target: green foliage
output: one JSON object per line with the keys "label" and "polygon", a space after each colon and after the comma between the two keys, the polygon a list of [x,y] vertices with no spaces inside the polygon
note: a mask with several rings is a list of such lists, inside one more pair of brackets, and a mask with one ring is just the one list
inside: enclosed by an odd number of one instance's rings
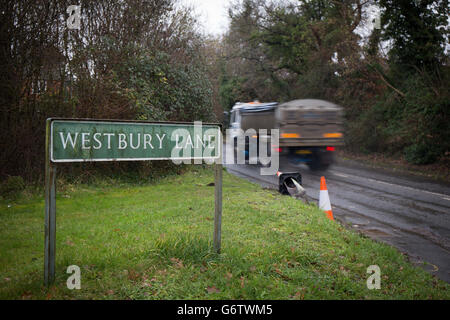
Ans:
{"label": "green foliage", "polygon": [[393,40],[393,48],[389,51],[390,59],[390,64],[400,72],[415,72],[414,68],[425,68],[428,70],[433,70],[440,65],[444,57],[444,49],[447,42],[448,44],[448,30],[446,30],[449,8],[448,0],[380,0],[379,3],[383,11],[381,22],[383,26],[383,31],[382,36],[384,40]]}
{"label": "green foliage", "polygon": [[234,104],[239,101],[247,101],[251,99],[244,98],[242,87],[243,78],[233,78],[229,79],[226,77],[222,77],[221,85],[219,89],[219,94],[220,102],[224,109],[227,110],[231,109]]}
{"label": "green foliage", "polygon": [[22,177],[18,176],[9,176],[0,186],[0,195],[1,195],[6,198],[16,198],[25,188],[25,183]]}
{"label": "green foliage", "polygon": [[432,144],[427,144],[422,142],[418,144],[414,144],[405,148],[404,153],[405,159],[409,162],[413,164],[428,164],[432,163],[436,161],[439,155],[439,153],[434,149]]}
{"label": "green foliage", "polygon": [[416,74],[409,77],[405,80],[400,88],[404,93],[404,97],[400,97],[394,92],[387,91],[383,96],[379,97],[375,105],[360,112],[358,117],[353,118],[348,124],[347,137],[348,144],[354,151],[384,153],[404,156],[408,162],[416,164],[427,164],[435,162],[450,149],[450,130],[448,123],[450,116],[450,98],[446,89],[437,83],[431,84],[424,81],[428,76]]}
{"label": "green foliage", "polygon": [[345,137],[347,146],[352,150],[361,152],[366,154],[373,152],[386,152],[389,145],[385,144],[388,135],[385,124],[388,119],[388,110],[385,110],[384,105],[380,103],[364,112],[360,113],[358,117],[346,124],[347,128]]}
{"label": "green foliage", "polygon": [[[380,66],[380,61],[370,66],[369,71],[374,74],[388,86],[382,93],[367,101],[369,107],[356,109],[358,116],[349,118],[348,135],[349,148],[364,152],[378,152],[403,156],[408,162],[416,164],[427,164],[435,162],[450,150],[450,129],[448,125],[450,118],[449,69],[444,65],[443,44],[445,40],[445,32],[439,27],[446,24],[447,15],[444,9],[446,1],[379,1],[383,10],[382,19],[383,29],[381,33],[383,40],[392,40],[393,46],[389,53],[388,68]],[[379,31],[376,31],[369,44],[368,52],[372,61],[377,60],[374,40],[379,40]]]}
{"label": "green foliage", "polygon": [[214,121],[211,99],[212,92],[211,85],[207,77],[205,68],[196,63],[187,64],[180,64],[172,62],[167,54],[160,52],[155,53],[144,51],[131,57],[114,71],[115,78],[118,82],[123,94],[130,102],[137,112],[137,119],[160,121]]}

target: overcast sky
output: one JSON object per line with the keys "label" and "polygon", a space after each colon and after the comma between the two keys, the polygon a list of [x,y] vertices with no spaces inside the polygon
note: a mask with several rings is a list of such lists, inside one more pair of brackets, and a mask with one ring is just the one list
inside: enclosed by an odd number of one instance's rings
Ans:
{"label": "overcast sky", "polygon": [[186,5],[193,6],[196,14],[200,21],[203,26],[205,32],[210,34],[217,35],[225,33],[228,27],[229,22],[228,17],[228,8],[232,0],[179,0],[181,4]]}

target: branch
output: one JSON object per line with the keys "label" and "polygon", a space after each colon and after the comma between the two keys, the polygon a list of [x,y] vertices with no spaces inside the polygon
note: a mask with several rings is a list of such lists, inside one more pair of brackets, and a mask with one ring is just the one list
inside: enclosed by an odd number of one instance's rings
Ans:
{"label": "branch", "polygon": [[393,86],[376,67],[373,67],[371,66],[377,73],[380,77],[381,80],[389,87],[402,97],[405,98],[406,94],[401,91]]}

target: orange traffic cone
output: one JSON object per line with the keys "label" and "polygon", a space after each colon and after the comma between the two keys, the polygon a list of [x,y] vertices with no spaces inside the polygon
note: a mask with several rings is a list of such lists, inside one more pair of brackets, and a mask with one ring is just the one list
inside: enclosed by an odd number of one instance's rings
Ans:
{"label": "orange traffic cone", "polygon": [[321,179],[320,189],[319,200],[319,208],[325,211],[325,212],[330,220],[334,220],[331,205],[329,196],[326,184],[325,177],[322,176]]}

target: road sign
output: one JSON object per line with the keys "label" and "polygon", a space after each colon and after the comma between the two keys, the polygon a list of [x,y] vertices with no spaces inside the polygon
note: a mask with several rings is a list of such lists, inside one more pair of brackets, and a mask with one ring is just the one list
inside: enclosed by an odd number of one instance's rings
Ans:
{"label": "road sign", "polygon": [[216,124],[161,122],[79,119],[47,119],[46,132],[45,202],[45,244],[44,267],[44,281],[47,286],[54,281],[55,275],[56,212],[56,164],[62,162],[115,161],[171,160],[176,161],[193,159],[195,163],[200,163],[204,160],[208,163],[215,163],[215,208],[213,241],[216,252],[220,253],[221,243],[222,187],[222,142],[221,125]]}
{"label": "road sign", "polygon": [[220,127],[216,125],[204,125],[199,122],[195,124],[135,122],[70,120],[53,120],[51,124],[50,158],[52,162],[108,161],[168,160],[197,159],[218,159],[220,154]]}

